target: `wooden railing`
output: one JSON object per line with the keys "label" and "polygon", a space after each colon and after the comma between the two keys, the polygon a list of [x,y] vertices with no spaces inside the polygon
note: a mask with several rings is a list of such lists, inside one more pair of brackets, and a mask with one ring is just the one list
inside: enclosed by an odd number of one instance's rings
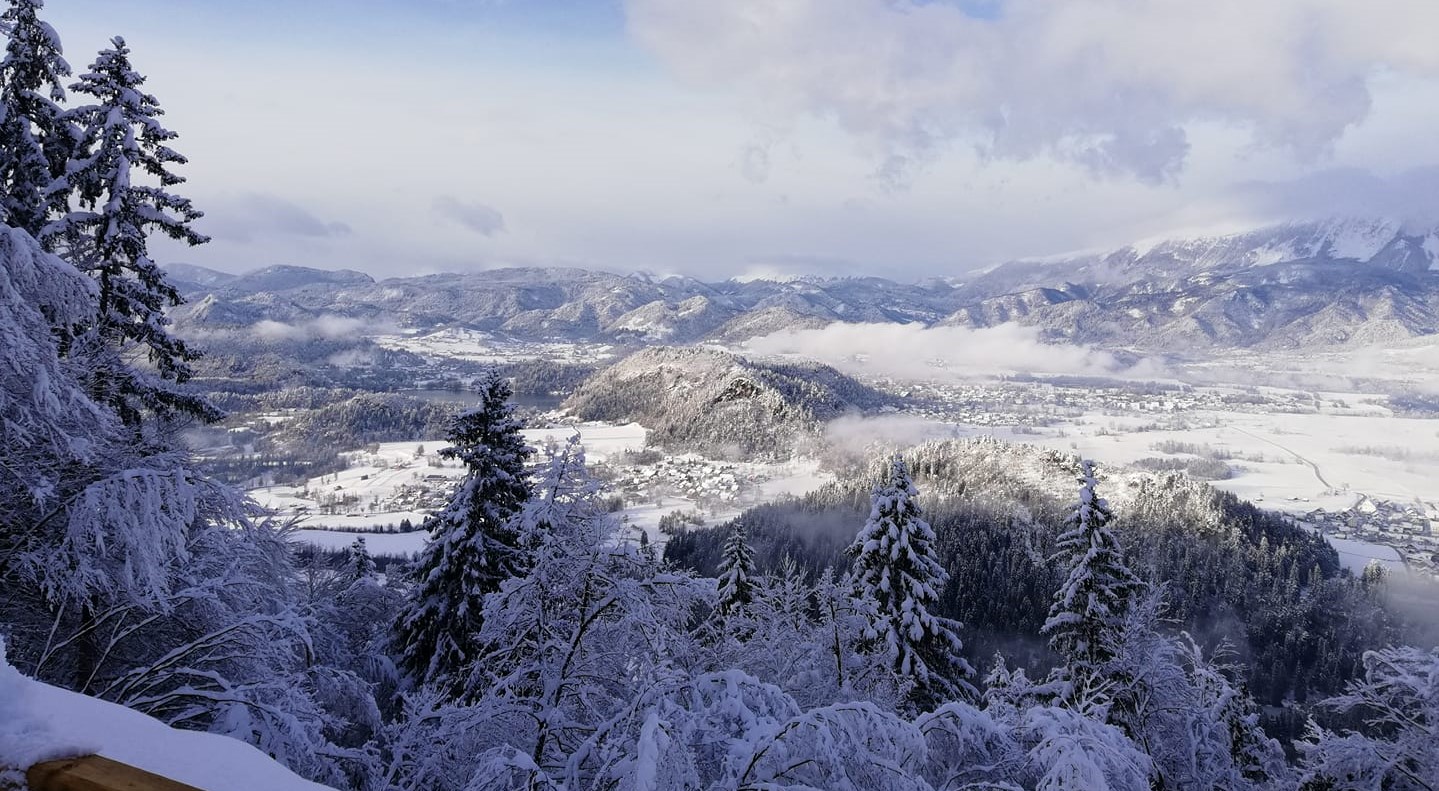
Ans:
{"label": "wooden railing", "polygon": [[28,769],[26,778],[31,791],[203,791],[194,787],[100,756],[92,755],[37,764]]}

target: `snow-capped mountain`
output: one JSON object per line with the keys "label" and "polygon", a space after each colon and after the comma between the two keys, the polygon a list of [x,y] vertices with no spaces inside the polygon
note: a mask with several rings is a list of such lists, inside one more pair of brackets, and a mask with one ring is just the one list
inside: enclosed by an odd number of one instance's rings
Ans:
{"label": "snow-capped mountain", "polygon": [[1142,259],[1147,255],[1166,255],[1205,268],[1218,268],[1234,264],[1261,266],[1299,260],[1350,261],[1399,271],[1420,272],[1439,268],[1439,228],[1416,232],[1395,221],[1382,219],[1372,220],[1346,219],[1312,223],[1294,223],[1228,236],[1163,241],[1146,250],[1139,246],[1132,248]]}
{"label": "snow-capped mountain", "polygon": [[1320,264],[1341,263],[1351,267],[1368,267],[1415,275],[1439,272],[1439,228],[1417,230],[1388,219],[1335,219],[1318,222],[1288,223],[1238,233],[1151,239],[1104,253],[1008,262],[967,283],[968,289],[1017,291],[1052,284],[1057,274],[1072,282],[1122,285],[1138,280],[1154,280],[1204,274],[1220,275],[1290,263]]}
{"label": "snow-capped mountain", "polygon": [[1238,347],[1305,348],[1387,341],[1439,332],[1439,230],[1415,231],[1391,220],[1346,220],[1286,224],[1235,234],[1154,240],[1103,254],[1006,263],[959,287],[966,304],[941,322],[948,325],[985,326],[1011,321],[1040,326],[1052,335],[1091,343],[1127,345],[1160,350],[1199,350]]}
{"label": "snow-capped mountain", "polygon": [[375,281],[361,274],[279,266],[242,276],[216,276],[194,266],[175,270],[178,285],[199,306],[175,314],[182,324],[244,324],[264,319],[293,321],[330,314],[395,321],[413,327],[461,326],[523,338],[598,340],[638,345],[716,340],[733,341],[793,328],[817,327],[833,322],[934,324],[983,327],[1012,321],[1040,327],[1056,338],[1165,351],[1250,347],[1305,348],[1384,341],[1439,332],[1439,229],[1417,230],[1392,221],[1354,219],[1280,225],[1237,234],[1152,240],[1101,254],[1009,262],[965,279],[931,279],[913,285],[880,278],[805,278],[714,282],[568,269],[520,268]]}

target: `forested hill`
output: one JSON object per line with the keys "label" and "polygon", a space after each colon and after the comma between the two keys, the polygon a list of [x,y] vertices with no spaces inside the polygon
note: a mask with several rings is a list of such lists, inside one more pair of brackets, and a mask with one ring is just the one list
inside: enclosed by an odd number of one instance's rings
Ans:
{"label": "forested hill", "polygon": [[788,364],[750,360],[731,354],[707,349],[658,347],[643,350],[599,373],[579,389],[564,405],[583,420],[638,421],[650,429],[650,442],[671,449],[735,455],[740,457],[785,455],[818,436],[823,423],[847,412],[876,408],[886,402],[886,397],[829,367],[811,362]]}
{"label": "forested hill", "polygon": [[[1116,512],[1115,526],[1135,570],[1148,581],[1165,586],[1168,618],[1212,649],[1227,640],[1246,669],[1251,690],[1262,703],[1305,702],[1317,693],[1334,693],[1359,672],[1362,652],[1396,641],[1402,629],[1370,593],[1369,582],[1341,569],[1337,554],[1327,543],[1286,520],[1179,474],[1102,470],[1101,487]],[[928,520],[936,532],[950,582],[941,597],[944,614],[964,622],[969,661],[980,665],[997,650],[1038,670],[1054,660],[1039,634],[1054,590],[1063,582],[1064,570],[1051,560],[1060,526],[1072,507],[1072,483],[1078,458],[1052,450],[985,439],[931,442],[906,451]],[[816,574],[827,566],[846,567],[843,551],[870,510],[869,492],[881,471],[879,458],[871,468],[801,499],[753,508],[728,525],[670,536],[665,558],[707,574],[716,572],[724,542],[736,524],[743,524],[762,568],[777,569],[787,557]]]}

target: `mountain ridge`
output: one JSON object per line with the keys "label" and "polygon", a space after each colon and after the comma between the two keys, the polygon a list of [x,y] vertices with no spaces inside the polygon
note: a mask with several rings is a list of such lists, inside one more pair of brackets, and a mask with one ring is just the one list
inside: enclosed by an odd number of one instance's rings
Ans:
{"label": "mountain ridge", "polygon": [[684,276],[664,277],[580,269],[522,267],[377,280],[358,272],[277,266],[233,276],[189,266],[175,268],[177,286],[205,310],[178,311],[181,325],[295,320],[327,314],[392,320],[409,327],[461,326],[526,339],[603,341],[633,345],[735,342],[792,328],[814,328],[836,322],[988,327],[1011,321],[1037,327],[1050,339],[1148,350],[1309,349],[1439,333],[1439,230],[1416,231],[1392,220],[1347,220],[1286,224],[1234,234],[1145,241],[1101,254],[1008,262],[965,279],[928,278],[913,284],[877,277],[808,277],[707,282]]}

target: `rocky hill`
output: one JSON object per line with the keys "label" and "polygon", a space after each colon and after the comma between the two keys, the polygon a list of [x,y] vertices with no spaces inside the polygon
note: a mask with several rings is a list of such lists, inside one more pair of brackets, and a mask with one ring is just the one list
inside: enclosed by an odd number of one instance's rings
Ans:
{"label": "rocky hill", "polygon": [[650,442],[673,450],[694,450],[752,458],[758,456],[784,456],[807,439],[816,436],[825,422],[848,412],[871,409],[884,403],[883,397],[830,367],[816,364],[783,364],[753,361],[732,354],[700,348],[651,347],[634,354],[594,376],[566,402],[566,407],[585,420],[638,421],[650,429]]}

